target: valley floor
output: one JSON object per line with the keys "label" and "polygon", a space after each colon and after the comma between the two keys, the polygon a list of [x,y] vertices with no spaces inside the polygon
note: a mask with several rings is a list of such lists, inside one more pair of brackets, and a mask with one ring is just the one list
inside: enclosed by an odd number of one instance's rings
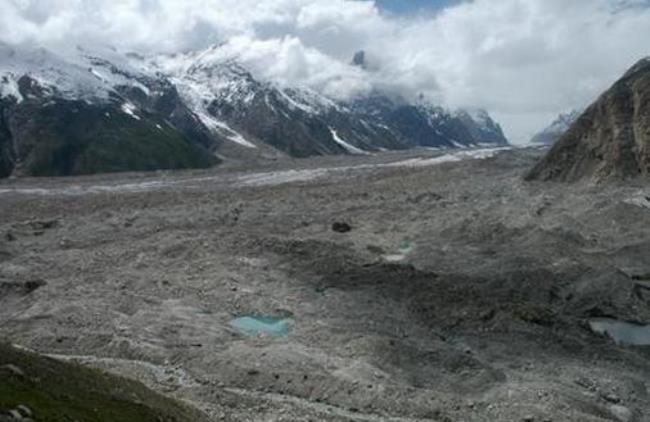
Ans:
{"label": "valley floor", "polygon": [[[600,316],[650,325],[650,186],[574,185],[523,182],[522,176],[543,153],[538,149],[462,151],[450,154],[426,151],[280,162],[262,169],[225,168],[194,172],[97,176],[82,178],[5,181],[0,184],[0,337],[22,347],[137,379],[158,391],[189,402],[216,421],[646,421],[649,417],[650,346],[619,345],[589,329],[589,322]],[[236,317],[275,317],[287,325],[271,333],[256,335],[232,323]]]}

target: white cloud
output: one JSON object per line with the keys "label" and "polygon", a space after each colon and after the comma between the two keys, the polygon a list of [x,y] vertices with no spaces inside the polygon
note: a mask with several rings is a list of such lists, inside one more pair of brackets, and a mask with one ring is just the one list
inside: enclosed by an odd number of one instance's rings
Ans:
{"label": "white cloud", "polygon": [[[478,106],[486,108],[502,120],[510,136],[516,140],[523,140],[559,112],[588,103],[642,56],[649,54],[650,6],[648,0],[473,0],[428,16],[397,16],[382,13],[372,1],[330,0],[50,0],[0,0],[0,40],[10,43],[33,42],[49,45],[100,42],[143,51],[175,51],[203,47],[217,42],[224,43],[224,53],[239,57],[258,76],[286,84],[303,84],[335,96],[345,97],[378,86],[391,88],[409,96],[423,93],[450,106]],[[367,73],[349,65],[353,52],[364,49],[372,65]]]}

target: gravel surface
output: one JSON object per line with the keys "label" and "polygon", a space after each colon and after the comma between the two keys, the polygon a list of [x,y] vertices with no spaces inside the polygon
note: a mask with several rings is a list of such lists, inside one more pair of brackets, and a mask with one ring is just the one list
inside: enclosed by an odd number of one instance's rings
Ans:
{"label": "gravel surface", "polygon": [[[278,162],[261,169],[227,168],[196,172],[110,175],[68,179],[27,179],[0,183],[0,336],[17,345],[135,378],[160,391],[193,404],[220,421],[650,421],[647,389],[650,378],[650,348],[619,344],[589,329],[590,320],[603,317],[650,325],[650,187],[646,184],[607,185],[524,182],[522,178],[543,152],[539,148],[455,153],[424,151]],[[291,317],[288,335],[251,334],[232,325],[233,317],[278,315]]]}

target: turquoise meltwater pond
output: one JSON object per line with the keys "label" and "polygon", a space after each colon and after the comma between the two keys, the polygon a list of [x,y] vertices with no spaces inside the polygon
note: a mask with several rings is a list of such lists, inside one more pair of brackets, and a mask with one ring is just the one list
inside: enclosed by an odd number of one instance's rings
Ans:
{"label": "turquoise meltwater pond", "polygon": [[261,335],[284,336],[288,335],[291,330],[293,323],[293,319],[286,316],[271,316],[249,315],[235,318],[231,321],[230,325],[236,329],[250,335]]}
{"label": "turquoise meltwater pond", "polygon": [[406,255],[412,252],[414,248],[414,244],[409,240],[405,240],[400,243],[399,248],[399,252],[402,254]]}
{"label": "turquoise meltwater pond", "polygon": [[595,332],[606,335],[613,339],[616,343],[621,344],[643,346],[650,346],[650,326],[639,325],[611,319],[601,318],[592,320],[589,323],[591,329]]}

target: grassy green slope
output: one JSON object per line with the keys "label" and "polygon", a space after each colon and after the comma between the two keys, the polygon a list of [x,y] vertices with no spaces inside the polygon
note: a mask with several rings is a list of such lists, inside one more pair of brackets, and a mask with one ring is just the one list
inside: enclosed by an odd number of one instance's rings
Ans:
{"label": "grassy green slope", "polygon": [[163,169],[204,168],[217,164],[218,160],[210,153],[187,139],[178,131],[154,116],[143,116],[138,120],[116,108],[109,107],[89,106],[79,102],[70,102],[47,107],[23,110],[30,120],[20,135],[21,150],[26,174],[34,176],[59,176],[126,171],[145,171]]}
{"label": "grassy green slope", "polygon": [[7,101],[0,98],[0,179],[10,175],[13,168],[13,163],[11,157],[11,141],[10,134],[6,126],[5,118],[3,118],[4,108]]}
{"label": "grassy green slope", "polygon": [[33,411],[32,419],[36,421],[133,422],[189,421],[208,421],[205,415],[174,400],[153,392],[140,383],[107,374],[99,371],[21,351],[0,342],[0,416],[21,405],[25,405]]}

